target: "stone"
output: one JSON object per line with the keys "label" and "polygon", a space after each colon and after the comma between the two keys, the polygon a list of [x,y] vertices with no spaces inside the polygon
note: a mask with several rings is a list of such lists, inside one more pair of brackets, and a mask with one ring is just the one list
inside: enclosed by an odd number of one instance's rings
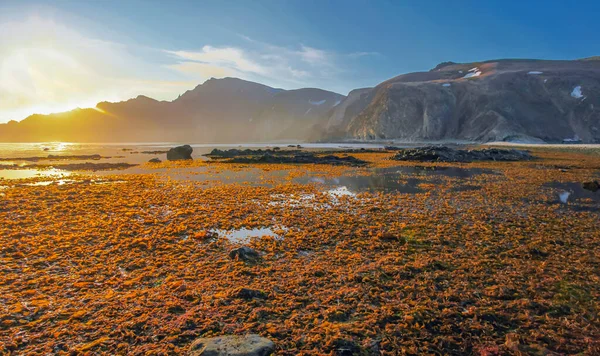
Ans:
{"label": "stone", "polygon": [[600,190],[600,182],[596,181],[592,181],[588,182],[585,182],[582,184],[584,189],[594,192],[598,192],[596,191]]}
{"label": "stone", "polygon": [[150,163],[161,163],[162,161],[158,158],[153,158],[148,161]]}
{"label": "stone", "polygon": [[231,291],[230,295],[232,298],[249,300],[254,299],[267,299],[268,295],[264,292],[260,290],[251,289],[247,288],[238,288],[232,291]]}
{"label": "stone", "polygon": [[[455,149],[444,146],[426,146],[422,147],[405,149],[395,149],[399,152],[391,159],[402,161],[439,162],[461,162],[484,161],[517,161],[530,160],[534,158],[529,152],[523,150],[509,149],[498,149],[494,148],[478,150],[467,150]],[[391,150],[390,146],[387,150]]]}
{"label": "stone", "polygon": [[257,334],[250,334],[245,336],[231,335],[226,335],[217,337],[196,339],[192,344],[188,353],[191,356],[267,356],[272,354],[275,349],[275,345],[272,341]]}
{"label": "stone", "polygon": [[171,161],[174,160],[192,160],[192,156],[193,148],[189,145],[182,145],[184,146],[179,146],[172,148],[168,151],[167,152],[167,160]]}
{"label": "stone", "polygon": [[237,259],[246,262],[255,262],[259,260],[260,258],[260,254],[255,250],[251,248],[246,246],[244,246],[234,249],[229,252],[229,257],[234,260]]}

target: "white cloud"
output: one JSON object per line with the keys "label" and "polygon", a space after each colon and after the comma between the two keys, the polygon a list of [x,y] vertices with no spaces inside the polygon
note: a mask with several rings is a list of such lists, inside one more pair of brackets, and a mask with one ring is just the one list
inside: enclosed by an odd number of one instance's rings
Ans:
{"label": "white cloud", "polygon": [[327,66],[331,65],[331,55],[325,51],[303,45],[301,45],[301,49],[297,53],[301,56],[302,60],[312,65],[327,65]]}
{"label": "white cloud", "polygon": [[349,54],[341,54],[300,44],[294,47],[288,47],[278,46],[252,39],[241,34],[247,45],[235,47],[231,46],[221,47],[206,45],[199,50],[178,50],[164,51],[175,59],[177,63],[168,65],[168,67],[186,75],[190,75],[196,78],[208,79],[212,77],[234,76],[249,80],[260,82],[271,86],[287,88],[309,87],[321,87],[335,90],[330,84],[337,81],[344,72],[345,60],[374,54],[370,52],[365,52]]}
{"label": "white cloud", "polygon": [[234,69],[240,72],[247,72],[259,74],[265,74],[269,71],[259,64],[249,59],[242,49],[230,47],[217,48],[207,45],[202,48],[202,51],[166,51],[166,52],[182,59],[200,62],[205,64],[227,68]]}

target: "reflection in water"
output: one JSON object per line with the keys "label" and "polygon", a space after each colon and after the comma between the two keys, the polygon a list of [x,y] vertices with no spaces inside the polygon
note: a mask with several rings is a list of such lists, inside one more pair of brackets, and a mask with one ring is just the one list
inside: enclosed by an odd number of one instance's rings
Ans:
{"label": "reflection in water", "polygon": [[21,169],[17,170],[0,170],[0,179],[19,179],[39,177],[58,178],[69,176],[72,173],[64,171],[55,169],[40,170],[32,169]]}
{"label": "reflection in water", "polygon": [[228,230],[214,229],[210,232],[217,233],[219,237],[223,237],[227,239],[231,242],[241,243],[248,242],[251,238],[256,237],[263,237],[265,236],[280,239],[282,234],[286,232],[289,229],[285,227],[262,227],[260,228],[253,228],[251,229],[243,228],[235,230]]}
{"label": "reflection in water", "polygon": [[578,182],[553,182],[545,185],[545,186],[556,189],[559,195],[560,194],[568,193],[568,200],[570,201],[587,200],[595,202],[600,204],[600,194],[589,191],[583,188],[582,184]]}
{"label": "reflection in water", "polygon": [[567,203],[570,195],[572,194],[569,192],[563,191],[558,194],[560,202],[563,203]]}
{"label": "reflection in water", "polygon": [[27,183],[24,185],[35,186],[47,186],[53,184],[58,185],[71,184],[77,181],[73,180],[67,179],[58,179],[60,180],[47,181],[43,181],[32,183]]}
{"label": "reflection in water", "polygon": [[357,195],[353,192],[349,191],[347,187],[345,186],[341,186],[328,190],[326,193],[333,197],[352,196]]}
{"label": "reflection in water", "polygon": [[[313,177],[307,176],[296,178],[294,181],[301,184],[314,183],[322,184],[331,187],[343,188],[347,193],[365,191],[394,191],[412,194],[424,192],[418,185],[426,181],[420,178],[432,176],[447,177],[466,179],[481,174],[498,174],[494,171],[489,169],[449,167],[431,167],[410,166],[406,167],[395,167],[379,169],[373,169],[372,175],[350,176],[343,176],[332,178]],[[482,187],[472,185],[457,186],[454,191],[478,190]]]}

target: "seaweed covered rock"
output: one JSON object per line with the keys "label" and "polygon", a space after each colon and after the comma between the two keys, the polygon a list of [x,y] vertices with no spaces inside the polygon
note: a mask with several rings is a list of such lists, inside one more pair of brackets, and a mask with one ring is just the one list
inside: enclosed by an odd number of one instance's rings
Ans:
{"label": "seaweed covered rock", "polygon": [[257,163],[280,164],[318,164],[335,165],[358,166],[363,166],[367,164],[367,162],[352,156],[319,155],[307,152],[303,152],[295,155],[286,155],[286,156],[266,154],[258,156],[235,157],[225,162],[236,163]]}
{"label": "seaweed covered rock", "polygon": [[484,161],[517,161],[530,160],[534,158],[528,151],[512,149],[500,149],[494,148],[478,150],[469,150],[455,149],[444,146],[427,146],[423,147],[404,149],[398,149],[398,153],[391,159],[403,161],[438,162],[461,162]]}
{"label": "seaweed covered rock", "polygon": [[598,192],[596,191],[600,190],[600,182],[596,181],[591,181],[587,182],[584,182],[582,185],[584,189],[594,192]]}
{"label": "seaweed covered rock", "polygon": [[193,356],[264,356],[271,355],[275,349],[275,345],[271,340],[262,337],[256,334],[252,334],[243,336],[233,335],[228,335],[209,338],[200,338],[195,340],[191,346],[188,355]]}
{"label": "seaweed covered rock", "polygon": [[182,145],[184,146],[179,146],[172,148],[168,151],[167,152],[167,160],[171,161],[174,160],[192,160],[192,156],[193,148],[189,145]]}
{"label": "seaweed covered rock", "polygon": [[259,253],[255,250],[251,248],[246,246],[242,246],[242,247],[234,249],[229,252],[229,257],[234,260],[237,259],[246,262],[254,262],[259,261],[260,257]]}
{"label": "seaweed covered rock", "polygon": [[272,155],[289,155],[300,154],[303,152],[299,150],[282,150],[277,147],[273,149],[230,149],[226,150],[214,149],[208,154],[204,155],[214,159],[231,158],[243,156],[249,156]]}

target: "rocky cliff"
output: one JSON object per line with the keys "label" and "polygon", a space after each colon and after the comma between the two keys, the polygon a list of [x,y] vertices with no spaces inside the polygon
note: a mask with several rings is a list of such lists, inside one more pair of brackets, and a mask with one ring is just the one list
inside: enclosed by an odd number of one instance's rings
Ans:
{"label": "rocky cliff", "polygon": [[371,89],[363,89],[350,95],[333,110],[329,118],[327,136],[357,139],[394,139],[410,141],[439,140],[559,142],[567,141],[600,142],[600,60],[590,59],[571,61],[515,60],[499,60],[462,64],[445,62],[428,72],[409,73],[388,80]]}

